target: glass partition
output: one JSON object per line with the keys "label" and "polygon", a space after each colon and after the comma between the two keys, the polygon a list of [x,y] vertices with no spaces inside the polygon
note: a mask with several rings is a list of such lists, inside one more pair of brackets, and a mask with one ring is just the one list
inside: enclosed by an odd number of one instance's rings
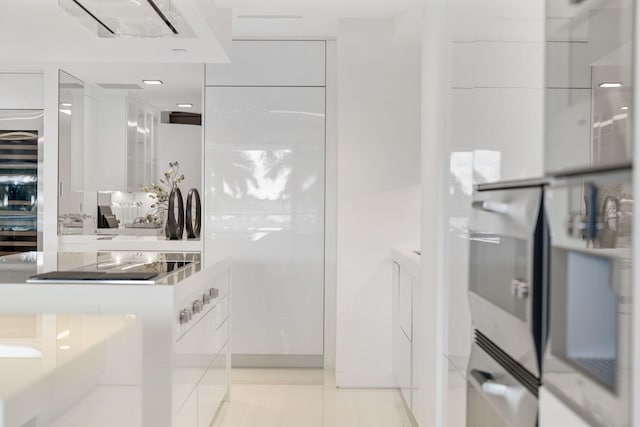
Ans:
{"label": "glass partition", "polygon": [[83,229],[83,221],[86,215],[83,203],[84,151],[84,82],[69,74],[64,71],[60,70],[59,75],[58,145],[58,206],[59,234],[81,234]]}

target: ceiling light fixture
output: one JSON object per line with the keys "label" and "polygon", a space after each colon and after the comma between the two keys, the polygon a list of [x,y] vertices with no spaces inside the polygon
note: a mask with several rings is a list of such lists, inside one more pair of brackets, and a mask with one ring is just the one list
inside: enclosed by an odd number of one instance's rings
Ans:
{"label": "ceiling light fixture", "polygon": [[163,83],[163,81],[159,80],[143,80],[143,83],[147,85],[162,85]]}
{"label": "ceiling light fixture", "polygon": [[173,52],[180,53],[188,52],[187,51],[187,49],[183,48],[174,48],[170,50]]}
{"label": "ceiling light fixture", "polygon": [[604,82],[599,84],[599,87],[604,88],[617,88],[622,86],[622,83],[618,82]]}
{"label": "ceiling light fixture", "polygon": [[193,106],[193,104],[191,103],[177,103],[177,106],[181,108],[192,108]]}
{"label": "ceiling light fixture", "polygon": [[60,106],[65,107],[71,107],[72,105],[72,104],[67,102],[64,102],[60,103]]}
{"label": "ceiling light fixture", "polygon": [[619,108],[622,110],[627,110],[630,108],[628,106],[624,106]]}

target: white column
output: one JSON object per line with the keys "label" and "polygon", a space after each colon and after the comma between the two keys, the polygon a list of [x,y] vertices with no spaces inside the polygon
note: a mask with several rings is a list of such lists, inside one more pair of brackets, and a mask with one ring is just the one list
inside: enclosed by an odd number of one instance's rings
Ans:
{"label": "white column", "polygon": [[336,384],[340,387],[393,387],[392,289],[390,251],[394,245],[419,249],[420,229],[420,56],[419,41],[399,40],[395,33],[392,19],[346,19],[340,22],[337,46],[338,63],[337,230],[337,305]]}
{"label": "white column", "polygon": [[446,421],[444,416],[446,367],[443,362],[445,325],[444,255],[445,251],[444,236],[447,228],[444,219],[445,174],[448,164],[444,148],[448,140],[450,69],[449,0],[427,0],[424,5],[424,26],[422,50],[422,120],[421,183],[422,205],[421,240],[422,260],[421,285],[415,290],[414,298],[418,298],[418,312],[414,321],[423,328],[417,344],[420,363],[419,380],[420,387],[413,398],[422,401],[421,412],[415,415],[420,426],[444,426]]}
{"label": "white column", "polygon": [[58,209],[58,120],[59,98],[59,69],[53,65],[44,69],[44,131],[42,176],[38,177],[42,184],[43,210],[42,214],[43,222],[43,250],[55,252],[58,246],[57,231]]}
{"label": "white column", "polygon": [[[637,404],[640,398],[640,307],[638,303],[639,297],[638,287],[634,286],[632,321],[632,376],[633,374],[631,395],[632,425],[635,427],[640,427],[640,405]],[[634,157],[633,158],[635,166],[633,172],[633,176],[634,200],[640,200],[640,157],[640,149],[638,149],[638,133],[637,130],[633,132]],[[634,32],[634,57],[638,58],[640,54],[640,32],[636,30],[640,19],[640,8],[636,7],[634,24],[636,28]],[[636,267],[640,264],[640,250],[633,250],[633,263],[634,267],[633,280],[634,285],[640,283],[640,268]],[[634,245],[638,245],[640,241],[640,216],[636,210],[634,215],[633,224],[633,237]],[[633,98],[636,100],[640,99],[640,81],[639,77],[640,71],[636,61],[634,80],[633,83]],[[635,107],[632,111],[633,126],[637,129],[640,122],[640,109]]]}

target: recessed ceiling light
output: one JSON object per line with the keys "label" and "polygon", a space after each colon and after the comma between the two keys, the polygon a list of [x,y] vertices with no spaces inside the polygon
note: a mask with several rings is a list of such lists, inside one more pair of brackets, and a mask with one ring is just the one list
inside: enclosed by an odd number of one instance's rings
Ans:
{"label": "recessed ceiling light", "polygon": [[60,103],[60,106],[65,107],[71,107],[72,105],[72,104],[67,102],[64,102]]}
{"label": "recessed ceiling light", "polygon": [[241,15],[237,15],[237,19],[301,19],[304,17],[301,15],[287,15],[279,14],[281,15],[273,14],[245,14]]}
{"label": "recessed ceiling light", "polygon": [[628,106],[624,106],[619,108],[622,110],[627,110],[630,108]]}
{"label": "recessed ceiling light", "polygon": [[622,83],[618,82],[604,82],[599,84],[599,87],[604,88],[617,88],[622,86]]}
{"label": "recessed ceiling light", "polygon": [[192,108],[193,106],[193,104],[189,103],[178,103],[177,106],[181,108]]}
{"label": "recessed ceiling light", "polygon": [[174,48],[170,50],[173,52],[182,53],[184,52],[187,52],[187,49],[181,48]]}
{"label": "recessed ceiling light", "polygon": [[160,80],[143,80],[143,83],[147,85],[161,85],[164,83]]}

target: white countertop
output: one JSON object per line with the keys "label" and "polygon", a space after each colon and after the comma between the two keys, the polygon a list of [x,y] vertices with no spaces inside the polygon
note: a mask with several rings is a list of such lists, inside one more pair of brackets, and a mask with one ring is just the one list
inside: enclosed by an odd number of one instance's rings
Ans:
{"label": "white countertop", "polygon": [[59,242],[61,251],[70,251],[79,250],[79,244],[87,251],[98,251],[115,250],[126,251],[130,250],[134,251],[156,251],[165,252],[169,251],[192,252],[202,252],[202,242],[199,238],[195,239],[170,240],[163,236],[117,235],[60,235]]}
{"label": "white countertop", "polygon": [[136,315],[56,314],[1,314],[0,320],[0,360],[0,426],[20,426],[36,416],[45,418],[64,408],[66,394],[80,392],[85,385],[88,389],[94,372],[87,371],[87,361],[93,360],[95,351],[103,347],[107,341],[136,322]]}

